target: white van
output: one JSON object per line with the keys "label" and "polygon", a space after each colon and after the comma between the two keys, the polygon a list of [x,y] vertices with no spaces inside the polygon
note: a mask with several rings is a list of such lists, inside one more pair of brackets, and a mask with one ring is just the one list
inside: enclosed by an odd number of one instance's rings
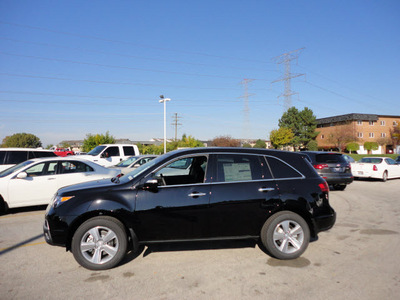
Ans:
{"label": "white van", "polygon": [[55,157],[57,156],[53,151],[41,149],[29,148],[0,148],[0,171],[2,171],[29,159],[47,157]]}
{"label": "white van", "polygon": [[139,155],[139,150],[136,145],[128,144],[104,144],[96,147],[89,152],[85,155],[79,155],[80,158],[89,160],[106,167],[113,166],[121,161],[133,156]]}

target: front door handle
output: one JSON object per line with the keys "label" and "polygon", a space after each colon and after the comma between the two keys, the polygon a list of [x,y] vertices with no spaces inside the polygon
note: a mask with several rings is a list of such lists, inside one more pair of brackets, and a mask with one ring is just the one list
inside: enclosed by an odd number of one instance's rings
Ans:
{"label": "front door handle", "polygon": [[208,194],[204,193],[202,193],[194,192],[187,195],[190,197],[196,197],[205,196]]}
{"label": "front door handle", "polygon": [[269,188],[261,187],[263,188],[259,188],[258,191],[261,192],[267,192],[275,190],[275,188]]}

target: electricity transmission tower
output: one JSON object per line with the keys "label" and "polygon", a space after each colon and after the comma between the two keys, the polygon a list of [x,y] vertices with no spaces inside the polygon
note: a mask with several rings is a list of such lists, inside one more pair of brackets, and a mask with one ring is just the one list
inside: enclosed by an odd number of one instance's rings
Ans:
{"label": "electricity transmission tower", "polygon": [[285,64],[285,72],[284,76],[272,82],[273,83],[284,81],[284,93],[278,97],[284,97],[284,103],[285,111],[292,107],[292,103],[291,96],[298,93],[293,92],[291,89],[291,79],[305,75],[306,74],[295,74],[290,72],[291,65],[291,61],[296,60],[296,62],[301,51],[306,48],[299,48],[301,49],[294,50],[283,54],[272,59],[278,64]]}
{"label": "electricity transmission tower", "polygon": [[181,117],[180,116],[179,118],[178,113],[174,113],[174,116],[171,118],[173,118],[173,122],[170,124],[173,125],[175,128],[175,141],[177,141],[177,132],[178,126],[182,125],[183,124],[179,123],[179,119],[183,118]]}
{"label": "electricity transmission tower", "polygon": [[249,107],[249,97],[255,94],[249,94],[248,89],[248,84],[256,79],[245,79],[239,83],[244,86],[244,95],[238,98],[244,98],[244,106],[243,110],[244,116],[244,125],[243,130],[244,138],[250,138],[250,132]]}

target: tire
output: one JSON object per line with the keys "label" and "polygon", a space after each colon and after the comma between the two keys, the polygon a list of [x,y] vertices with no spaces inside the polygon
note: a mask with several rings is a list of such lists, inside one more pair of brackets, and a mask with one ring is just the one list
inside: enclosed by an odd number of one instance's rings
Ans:
{"label": "tire", "polygon": [[348,186],[345,184],[334,184],[333,187],[335,190],[339,190],[341,191],[346,190],[344,189]]}
{"label": "tire", "polygon": [[388,171],[384,171],[382,177],[382,181],[385,182],[387,181],[388,177]]}
{"label": "tire", "polygon": [[266,221],[261,230],[261,240],[268,253],[275,258],[284,260],[295,259],[302,255],[307,248],[310,240],[310,230],[306,221],[299,215],[289,211],[282,211],[273,215]]}
{"label": "tire", "polygon": [[84,267],[91,270],[104,270],[112,268],[119,264],[125,256],[127,249],[127,235],[125,230],[123,224],[116,219],[111,217],[103,216],[105,217],[95,217],[84,222],[75,232],[72,239],[72,250],[74,257],[79,264]]}

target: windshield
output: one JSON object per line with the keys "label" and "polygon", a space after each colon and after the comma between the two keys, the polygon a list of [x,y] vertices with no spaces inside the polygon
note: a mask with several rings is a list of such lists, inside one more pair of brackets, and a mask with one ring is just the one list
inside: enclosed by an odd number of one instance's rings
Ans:
{"label": "windshield", "polygon": [[20,169],[34,162],[29,160],[27,161],[25,161],[17,165],[11,167],[7,169],[0,172],[0,178],[7,176]]}
{"label": "windshield", "polygon": [[162,156],[160,156],[144,164],[121,177],[120,180],[121,183],[125,183],[134,179],[140,175],[145,171],[157,164],[159,164],[157,163],[165,158]]}
{"label": "windshield", "polygon": [[96,156],[102,152],[106,147],[107,146],[98,146],[96,147],[87,153],[89,155]]}
{"label": "windshield", "polygon": [[134,156],[132,157],[131,157],[123,161],[119,162],[116,166],[121,167],[127,167],[139,159],[139,157]]}

